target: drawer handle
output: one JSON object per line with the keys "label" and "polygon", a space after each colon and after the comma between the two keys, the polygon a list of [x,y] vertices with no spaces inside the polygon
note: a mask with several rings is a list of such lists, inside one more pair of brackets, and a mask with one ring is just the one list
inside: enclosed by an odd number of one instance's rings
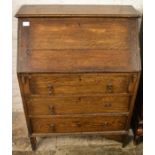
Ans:
{"label": "drawer handle", "polygon": [[113,93],[113,86],[112,82],[109,82],[106,87],[107,92],[109,93]]}
{"label": "drawer handle", "polygon": [[111,107],[113,105],[110,103],[106,103],[105,102],[104,107]]}
{"label": "drawer handle", "polygon": [[81,127],[81,123],[76,123],[77,128],[78,127]]}
{"label": "drawer handle", "polygon": [[50,124],[49,126],[52,131],[54,132],[55,130],[55,124]]}
{"label": "drawer handle", "polygon": [[54,106],[50,105],[49,104],[48,108],[51,114],[54,114],[54,108],[55,110]]}
{"label": "drawer handle", "polygon": [[104,122],[103,121],[102,126],[105,127],[109,126],[109,122]]}
{"label": "drawer handle", "polygon": [[53,94],[54,90],[53,86],[50,84],[48,84],[48,94],[51,95]]}

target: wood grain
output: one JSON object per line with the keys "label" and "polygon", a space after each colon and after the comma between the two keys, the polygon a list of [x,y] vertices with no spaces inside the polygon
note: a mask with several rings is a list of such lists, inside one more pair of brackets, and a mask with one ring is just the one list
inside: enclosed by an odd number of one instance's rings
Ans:
{"label": "wood grain", "polygon": [[33,133],[55,133],[53,132],[59,133],[64,132],[62,133],[71,132],[84,132],[103,131],[112,131],[123,130],[125,126],[126,122],[126,117],[120,116],[115,117],[109,116],[95,115],[97,116],[91,115],[81,116],[83,115],[76,116],[70,115],[72,116],[54,116],[50,118],[31,118]]}
{"label": "wood grain", "polygon": [[[30,93],[33,95],[58,95],[62,94],[66,95],[83,94],[106,93],[130,93],[131,90],[128,89],[135,83],[132,83],[132,74],[110,74],[106,74],[102,73],[104,74],[36,74],[38,75],[32,74],[31,73],[29,81],[30,85]],[[49,86],[51,86],[51,91],[49,90]],[[110,84],[111,88],[108,88]]]}
{"label": "wood grain", "polygon": [[139,12],[132,7],[133,6],[125,5],[126,6],[120,5],[23,5],[19,10],[16,15],[16,17],[56,17],[56,16],[59,17],[81,16],[85,17],[83,16],[108,17],[138,17],[140,16]]}
{"label": "wood grain", "polygon": [[[19,33],[23,33],[19,37],[19,50],[18,50],[20,58],[18,60],[19,65],[18,72],[111,72],[115,71],[120,72],[125,72],[138,71],[141,69],[139,57],[139,48],[132,44],[138,44],[138,37],[137,39],[138,32],[136,32],[138,27],[137,23],[137,19],[133,18],[129,19],[123,18],[85,18],[87,19],[79,18],[30,18],[26,19],[19,20]],[[22,24],[24,20],[30,22],[30,27],[23,27]],[[134,29],[136,33],[130,33]]]}
{"label": "wood grain", "polygon": [[105,18],[107,19],[101,18],[70,18],[65,18],[67,19],[61,18],[48,18],[44,19],[36,18],[34,19],[28,19],[26,20],[30,22],[29,33],[29,44],[28,48],[31,50],[32,49],[43,49],[47,50],[56,49],[101,49],[114,49],[112,50],[121,49],[126,50],[130,48],[130,45],[128,44],[128,40],[130,36],[128,35],[132,21],[132,19],[127,20],[129,19],[120,18],[122,19],[110,18]]}
{"label": "wood grain", "polygon": [[[29,5],[27,6],[22,6],[16,15],[18,18],[18,47],[17,70],[18,77],[23,103],[31,145],[33,150],[36,148],[36,136],[49,136],[55,134],[68,134],[72,133],[77,134],[99,134],[116,139],[120,139],[125,144],[131,119],[139,81],[141,68],[139,45],[139,13],[131,6],[96,6],[84,5],[80,6],[76,5]],[[25,21],[29,25],[24,25]]]}
{"label": "wood grain", "polygon": [[114,112],[128,112],[129,108],[130,99],[129,95],[114,95],[116,96],[111,95],[107,96],[107,95],[98,95],[94,96],[86,96],[72,97],[74,96],[66,97],[40,97],[42,96],[36,97],[32,97],[27,101],[28,107],[29,115],[52,115],[63,114],[61,115],[68,114],[80,114],[95,113]]}

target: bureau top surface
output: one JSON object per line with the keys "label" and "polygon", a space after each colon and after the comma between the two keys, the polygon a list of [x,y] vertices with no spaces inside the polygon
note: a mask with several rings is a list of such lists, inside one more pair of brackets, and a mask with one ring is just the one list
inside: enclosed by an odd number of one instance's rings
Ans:
{"label": "bureau top surface", "polygon": [[121,5],[23,5],[19,10],[16,15],[16,17],[22,18],[23,17],[56,17],[60,16],[65,17],[70,17],[74,16],[81,17],[91,17],[95,16],[104,17],[139,17],[140,15],[132,6],[124,5],[125,6]]}

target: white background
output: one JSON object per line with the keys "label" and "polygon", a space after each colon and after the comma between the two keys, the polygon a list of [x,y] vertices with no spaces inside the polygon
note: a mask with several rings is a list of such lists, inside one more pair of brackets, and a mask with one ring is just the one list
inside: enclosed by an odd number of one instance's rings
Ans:
{"label": "white background", "polygon": [[[0,155],[9,155],[13,153],[11,148],[12,144],[11,139],[12,141],[12,129],[11,125],[12,121],[12,11],[11,0],[1,0],[0,3],[0,53],[1,51],[0,60]],[[154,40],[155,34],[155,8],[153,3],[154,1],[145,0],[144,3],[144,155],[151,155],[155,153],[154,143],[155,135],[154,137],[155,125],[155,67],[155,38]],[[78,0],[70,1],[58,0],[60,1],[40,0],[30,0],[32,1],[24,0],[14,0],[13,3],[13,15],[15,10],[19,6],[24,3],[26,4],[30,3],[54,3],[58,4],[59,3],[63,4],[64,3],[81,4],[81,2],[87,4],[88,2],[93,4],[133,4],[138,10],[142,11],[142,0],[118,0],[120,1],[114,0],[109,0],[105,1],[97,0],[82,1]]]}

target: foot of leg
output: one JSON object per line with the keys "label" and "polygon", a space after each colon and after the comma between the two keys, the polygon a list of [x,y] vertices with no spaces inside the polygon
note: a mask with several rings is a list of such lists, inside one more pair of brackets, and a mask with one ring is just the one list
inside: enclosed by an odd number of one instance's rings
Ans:
{"label": "foot of leg", "polygon": [[125,147],[128,143],[128,134],[126,134],[122,136],[122,147]]}
{"label": "foot of leg", "polygon": [[31,146],[33,151],[35,151],[37,143],[36,137],[30,137]]}

